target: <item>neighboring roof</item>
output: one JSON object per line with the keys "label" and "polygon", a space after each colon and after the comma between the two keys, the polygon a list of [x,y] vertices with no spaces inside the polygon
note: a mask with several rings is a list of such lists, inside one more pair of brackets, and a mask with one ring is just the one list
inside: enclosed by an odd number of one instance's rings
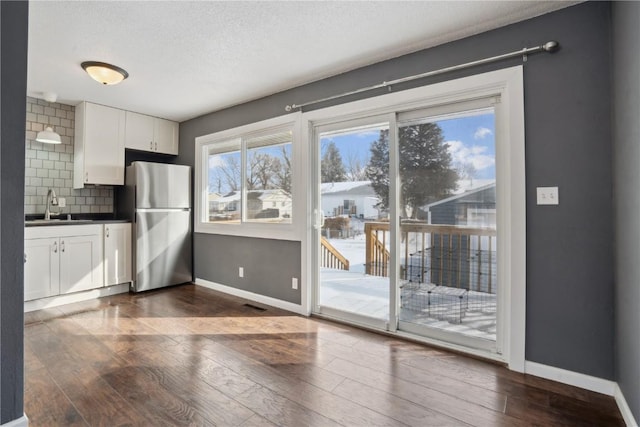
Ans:
{"label": "neighboring roof", "polygon": [[488,181],[490,182],[480,186],[470,185],[471,189],[454,195],[450,197],[440,200],[424,206],[420,209],[427,211],[432,207],[460,199],[495,187],[495,180],[474,180],[474,185],[476,181]]}
{"label": "neighboring roof", "polygon": [[374,194],[372,186],[370,181],[350,181],[346,182],[324,183],[321,184],[321,195],[346,193],[355,194],[370,195]]}
{"label": "neighboring roof", "polygon": [[489,185],[495,184],[495,179],[474,179],[470,180],[466,179],[464,180],[460,180],[456,183],[458,184],[458,189],[453,192],[454,195],[462,194],[474,190],[485,187]]}
{"label": "neighboring roof", "polygon": [[[240,200],[241,194],[238,190],[235,192],[231,192],[226,195],[215,198],[211,198],[211,194],[218,194],[216,193],[210,193],[210,201],[215,201],[221,203],[227,203]],[[261,193],[258,198],[261,200],[277,195],[288,195],[284,190],[280,189],[269,189],[267,190],[252,190]]]}

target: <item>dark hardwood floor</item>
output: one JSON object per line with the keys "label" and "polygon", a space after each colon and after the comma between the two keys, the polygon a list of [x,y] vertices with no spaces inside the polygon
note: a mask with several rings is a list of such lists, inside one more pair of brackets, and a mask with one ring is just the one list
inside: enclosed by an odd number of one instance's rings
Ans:
{"label": "dark hardwood floor", "polygon": [[625,425],[612,397],[517,373],[495,365],[453,353],[313,318],[306,318],[267,306],[265,311],[244,305],[247,301],[192,285],[133,295],[124,294],[25,314],[25,411],[32,426],[210,426],[337,426],[406,425],[414,426]]}

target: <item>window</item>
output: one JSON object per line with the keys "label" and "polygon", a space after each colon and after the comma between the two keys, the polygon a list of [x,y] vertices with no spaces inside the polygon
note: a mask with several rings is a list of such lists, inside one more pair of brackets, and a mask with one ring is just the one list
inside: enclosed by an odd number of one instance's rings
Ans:
{"label": "window", "polygon": [[[247,208],[246,221],[255,222],[272,222],[291,223],[291,165],[292,133],[291,129],[276,133],[270,133],[266,135],[252,138],[246,140],[246,170]],[[277,201],[283,201],[283,209],[277,208]]]}
{"label": "window", "polygon": [[[229,234],[253,235],[257,237],[282,237],[283,228],[269,232],[270,228],[293,224],[296,217],[294,213],[294,160],[294,124],[289,116],[286,122],[281,118],[196,138],[196,173],[199,178],[196,183],[199,198],[196,202],[197,214],[196,231]],[[272,122],[280,122],[280,124],[269,126]]]}
{"label": "window", "polygon": [[227,223],[239,223],[242,215],[241,198],[241,139],[236,139],[207,146],[208,184],[207,198],[208,202],[208,210],[205,221]]}

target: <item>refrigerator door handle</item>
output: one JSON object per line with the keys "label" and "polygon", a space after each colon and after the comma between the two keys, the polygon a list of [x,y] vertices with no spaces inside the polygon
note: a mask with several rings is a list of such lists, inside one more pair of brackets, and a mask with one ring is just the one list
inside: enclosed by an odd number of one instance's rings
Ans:
{"label": "refrigerator door handle", "polygon": [[[137,209],[137,186],[135,186],[134,189],[134,199],[133,204],[134,210]],[[136,217],[138,216],[134,215],[133,216],[133,222],[135,223],[137,219]]]}

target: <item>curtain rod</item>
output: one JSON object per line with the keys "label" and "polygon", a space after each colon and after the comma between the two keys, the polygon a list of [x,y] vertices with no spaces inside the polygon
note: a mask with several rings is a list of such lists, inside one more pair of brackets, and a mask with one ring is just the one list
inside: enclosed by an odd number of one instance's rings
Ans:
{"label": "curtain rod", "polygon": [[527,55],[540,52],[544,52],[553,53],[559,49],[559,43],[556,41],[548,41],[547,43],[537,46],[523,49],[491,57],[465,63],[415,75],[384,82],[374,85],[335,95],[320,99],[298,104],[287,105],[284,109],[288,112],[311,105],[344,97],[368,91],[414,80],[446,73],[502,60],[522,55],[525,62],[527,58]]}

